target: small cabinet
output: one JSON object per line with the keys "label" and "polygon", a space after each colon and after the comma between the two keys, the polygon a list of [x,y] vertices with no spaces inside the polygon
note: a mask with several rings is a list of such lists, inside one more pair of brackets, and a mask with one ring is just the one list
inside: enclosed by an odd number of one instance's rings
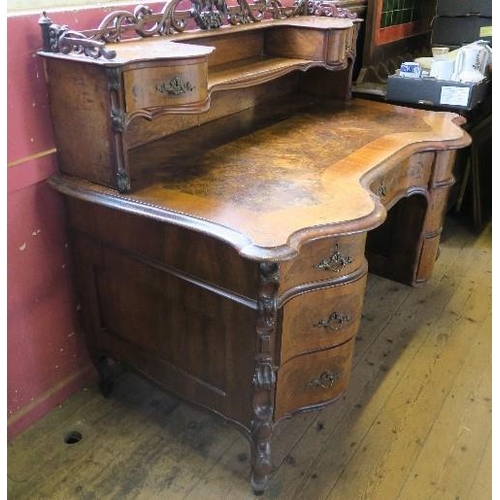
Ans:
{"label": "small cabinet", "polygon": [[[49,84],[52,117],[55,128],[65,131],[56,135],[61,171],[124,192],[134,191],[140,184],[140,174],[131,157],[132,148],[254,106],[259,93],[256,87],[298,71],[307,71],[313,67],[334,70],[347,68],[353,58],[358,26],[351,18],[339,18],[304,15],[300,6],[279,15],[279,19],[261,19],[261,12],[250,19],[248,12],[241,12],[230,20],[236,25],[217,29],[222,21],[211,8],[197,16],[189,10],[186,17],[197,19],[203,29],[184,31],[184,14],[175,10],[179,2],[171,2],[163,16],[164,27],[157,19],[149,21],[154,27],[144,33],[145,20],[139,16],[136,23],[113,28],[113,14],[94,32],[89,31],[75,39],[71,38],[76,32],[66,31],[67,27],[54,25],[48,17],[40,19],[45,48],[38,53],[47,59],[47,74],[52,75]],[[127,30],[134,29],[146,39],[122,40],[118,43],[104,43],[107,38],[114,42]],[[78,123],[79,131],[67,133],[67,122],[75,117]],[[107,142],[104,148],[96,149],[95,135],[106,137]],[[240,89],[250,89],[246,97],[227,92]],[[289,92],[296,91],[284,85],[275,84]],[[213,94],[218,94],[214,108],[211,103]],[[116,24],[123,21],[123,16],[117,13]],[[69,118],[67,114],[72,109],[77,113]],[[67,96],[64,102],[59,101],[63,95]],[[75,91],[78,104],[74,105]],[[93,133],[84,133],[90,127]],[[135,18],[132,14],[126,20]],[[153,34],[169,35],[160,37]]]}
{"label": "small cabinet", "polygon": [[123,76],[125,92],[125,107],[127,114],[143,109],[162,107],[173,108],[177,109],[184,105],[197,103],[202,104],[208,99],[207,81],[208,65],[206,58],[192,61],[180,61],[173,64],[162,64],[157,66],[145,67],[124,71]]}

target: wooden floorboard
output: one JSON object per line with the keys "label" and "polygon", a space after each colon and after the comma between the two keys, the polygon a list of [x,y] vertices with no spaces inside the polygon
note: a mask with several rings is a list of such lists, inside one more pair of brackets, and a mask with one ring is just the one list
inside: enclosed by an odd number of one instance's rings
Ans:
{"label": "wooden floorboard", "polygon": [[[492,498],[492,413],[491,349],[492,339],[491,268],[492,264],[491,223],[478,235],[460,221],[448,218],[442,240],[441,253],[432,279],[423,288],[411,288],[370,274],[349,388],[342,400],[318,412],[301,414],[278,425],[273,439],[274,475],[262,499],[277,500],[488,500]],[[249,445],[236,429],[202,410],[190,406],[130,373],[122,373],[114,393],[105,400],[94,386],[81,391],[8,444],[8,499],[101,500],[157,499],[176,500],[245,500],[255,498],[249,487]],[[76,430],[83,436],[78,443],[65,444],[65,436]]]}

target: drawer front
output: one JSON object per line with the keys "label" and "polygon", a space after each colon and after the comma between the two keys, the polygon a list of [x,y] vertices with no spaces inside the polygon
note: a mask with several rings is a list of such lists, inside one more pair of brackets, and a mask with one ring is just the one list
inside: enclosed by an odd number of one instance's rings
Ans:
{"label": "drawer front", "polygon": [[418,187],[427,189],[430,181],[434,157],[434,153],[419,153],[412,156],[405,161],[405,165],[396,167],[383,176],[372,183],[371,189],[380,199],[385,206],[389,206],[393,200],[413,187]]}
{"label": "drawer front", "polygon": [[301,409],[320,404],[330,402],[342,395],[347,386],[352,363],[354,341],[351,340],[340,346],[330,349],[297,357],[289,361],[278,370],[275,409],[275,420]]}
{"label": "drawer front", "polygon": [[286,303],[283,309],[283,318],[281,356],[281,363],[300,354],[341,344],[355,335],[358,329],[361,317],[366,281],[366,274],[354,282],[305,293],[296,296]]}
{"label": "drawer front", "polygon": [[174,107],[204,102],[208,97],[207,82],[208,66],[206,58],[201,61],[189,64],[181,63],[175,65],[134,69],[124,72],[125,100],[127,113],[142,109],[161,107]]}
{"label": "drawer front", "polygon": [[301,247],[299,256],[290,262],[286,262],[281,265],[282,280],[280,286],[280,293],[298,284],[332,279],[350,274],[364,264],[364,256],[366,233],[359,233],[354,235],[323,238],[306,243]]}

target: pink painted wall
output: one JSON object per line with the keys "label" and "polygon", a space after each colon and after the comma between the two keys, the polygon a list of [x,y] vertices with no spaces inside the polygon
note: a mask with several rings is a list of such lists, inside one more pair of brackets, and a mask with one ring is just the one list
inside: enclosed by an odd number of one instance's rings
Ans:
{"label": "pink painted wall", "polygon": [[[78,302],[73,290],[70,251],[67,245],[63,204],[59,196],[46,185],[45,181],[57,168],[57,156],[52,133],[42,59],[35,54],[42,44],[37,20],[40,15],[8,16],[7,21],[7,213],[8,234],[7,249],[8,270],[7,275],[7,383],[8,440],[14,437],[95,377],[95,372],[86,353],[83,335],[78,316]],[[52,15],[53,21],[79,29],[96,26],[104,15],[103,9],[94,9],[78,13],[74,11]]]}

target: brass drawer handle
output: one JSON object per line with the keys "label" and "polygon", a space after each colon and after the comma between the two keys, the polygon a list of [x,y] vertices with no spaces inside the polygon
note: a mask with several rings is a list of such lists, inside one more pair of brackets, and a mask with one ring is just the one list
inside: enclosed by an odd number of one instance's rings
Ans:
{"label": "brass drawer handle", "polygon": [[194,87],[188,81],[184,81],[181,77],[176,76],[169,81],[160,83],[156,86],[156,90],[161,93],[166,93],[169,95],[177,96],[194,90]]}
{"label": "brass drawer handle", "polygon": [[342,372],[334,372],[324,371],[319,377],[311,379],[307,385],[310,387],[317,387],[325,389],[329,389],[333,386],[335,382],[339,381],[342,377]]}
{"label": "brass drawer handle", "polygon": [[349,264],[353,263],[354,259],[347,255],[343,255],[338,249],[339,245],[337,243],[334,248],[330,257],[322,260],[313,266],[316,269],[322,269],[320,270],[339,272]]}
{"label": "brass drawer handle", "polygon": [[351,315],[343,315],[336,311],[335,311],[330,314],[328,318],[321,320],[313,325],[313,327],[321,327],[325,329],[329,329],[331,331],[338,331],[342,329],[346,323],[352,320]]}

